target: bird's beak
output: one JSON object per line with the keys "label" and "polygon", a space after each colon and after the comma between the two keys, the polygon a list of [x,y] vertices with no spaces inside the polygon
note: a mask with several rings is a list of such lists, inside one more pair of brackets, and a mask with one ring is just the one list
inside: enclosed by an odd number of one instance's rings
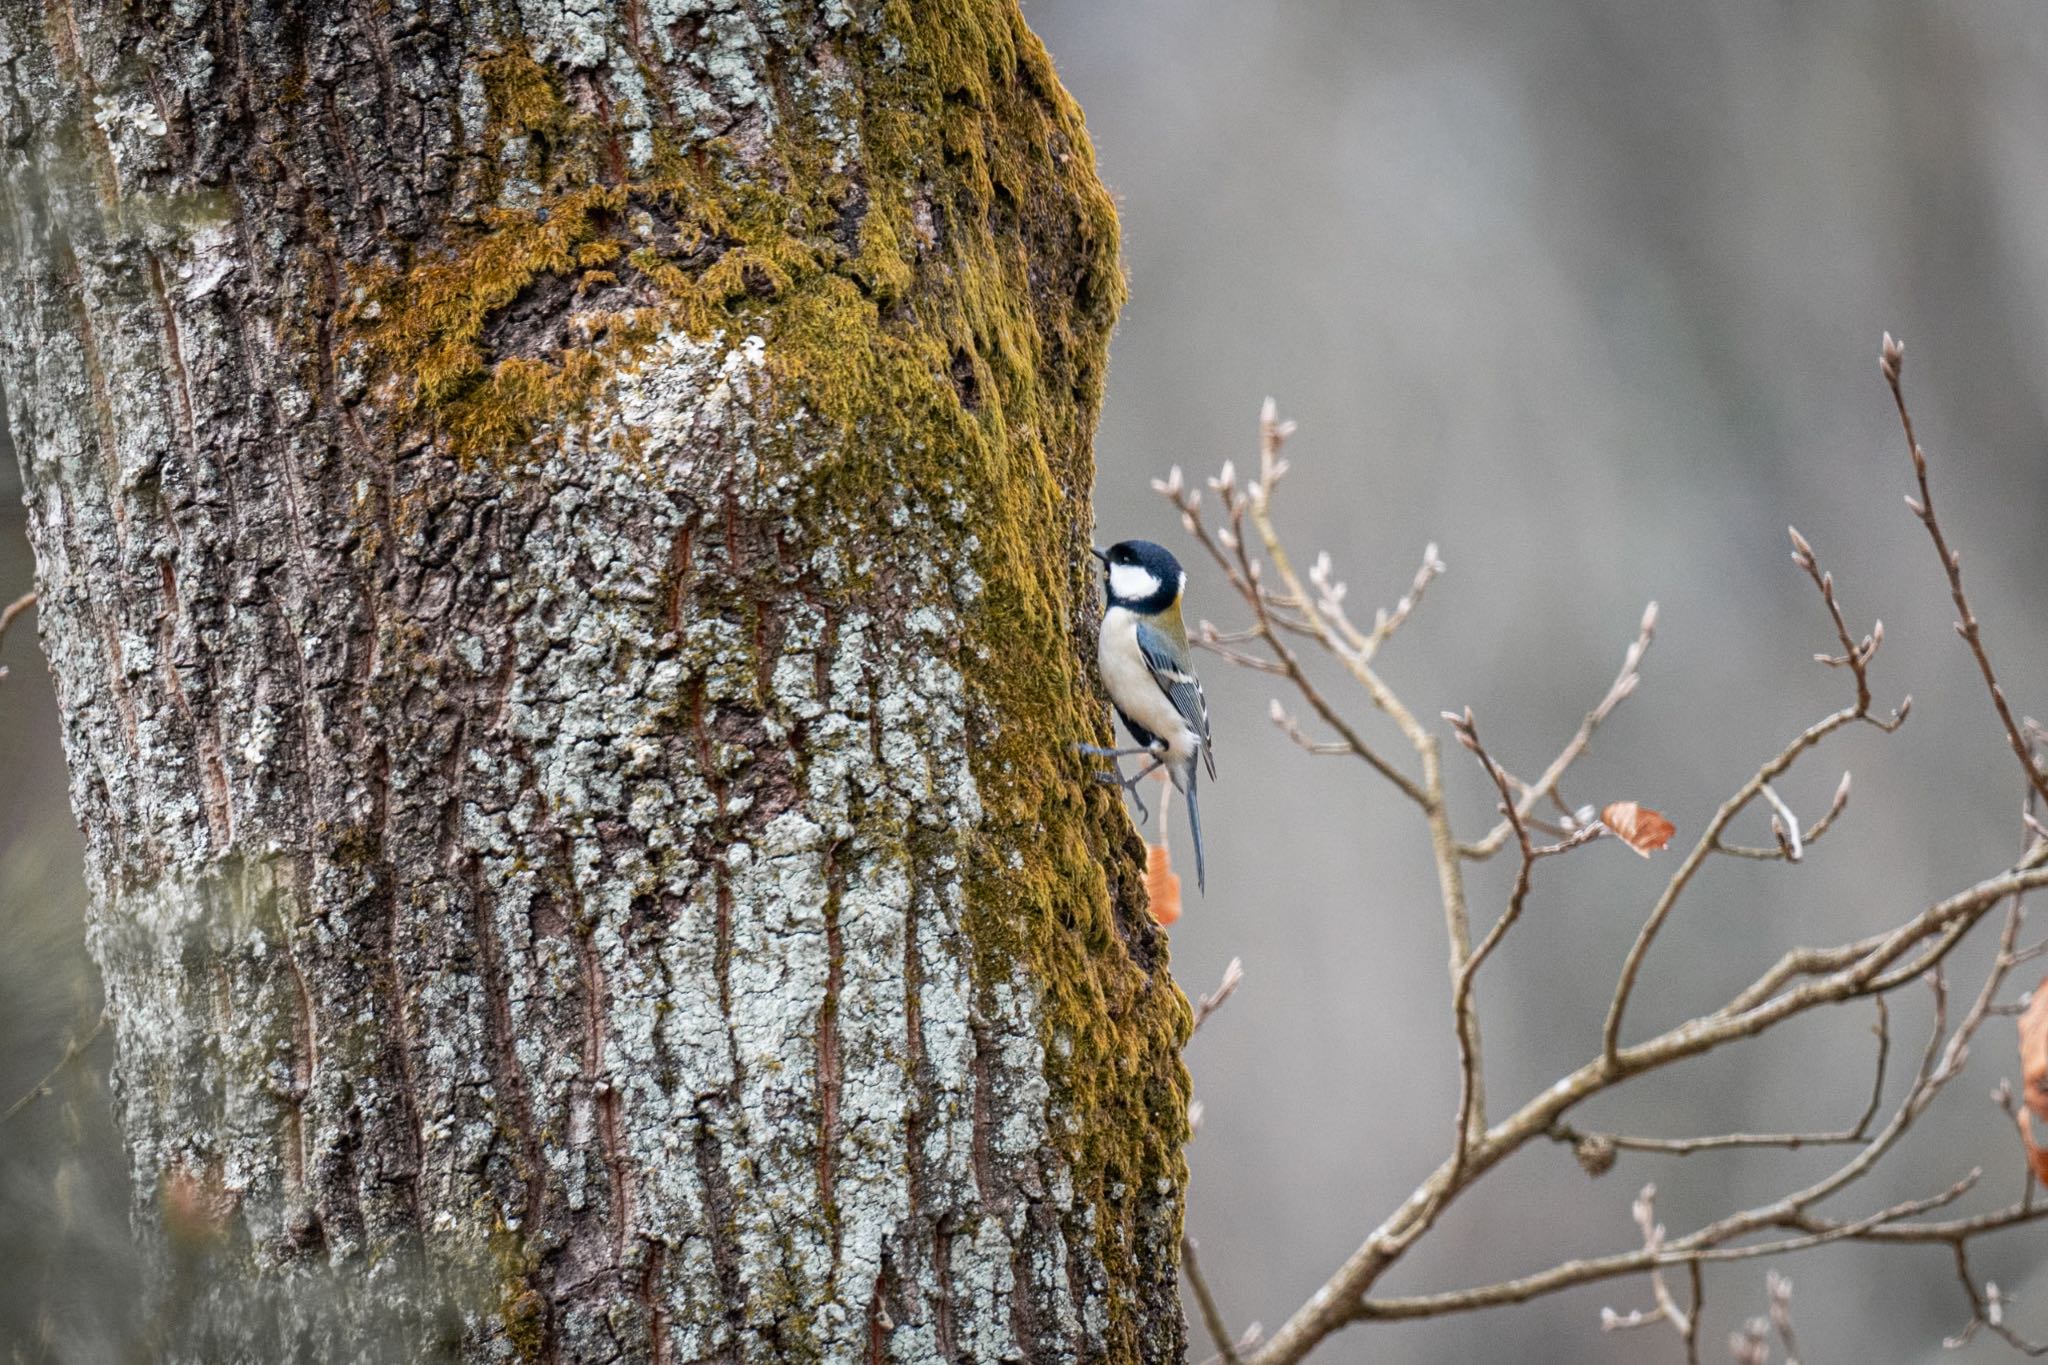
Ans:
{"label": "bird's beak", "polygon": [[1090,550],[1091,554],[1106,566],[1108,565],[1108,552],[1103,548],[1091,545]]}

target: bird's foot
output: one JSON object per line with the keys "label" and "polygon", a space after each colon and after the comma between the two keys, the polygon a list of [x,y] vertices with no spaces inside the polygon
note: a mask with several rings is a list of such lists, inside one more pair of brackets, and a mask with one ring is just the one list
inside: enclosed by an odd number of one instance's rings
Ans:
{"label": "bird's foot", "polygon": [[1149,746],[1122,748],[1103,747],[1085,743],[1077,743],[1072,746],[1076,752],[1090,756],[1117,759],[1127,756],[1152,756],[1156,757],[1165,751],[1165,744],[1159,743]]}
{"label": "bird's foot", "polygon": [[1136,807],[1141,824],[1149,822],[1149,811],[1137,789],[1138,784],[1151,772],[1149,768],[1146,773],[1133,778],[1127,779],[1122,776],[1120,770],[1100,771],[1096,774],[1097,781],[1122,788]]}
{"label": "bird's foot", "polygon": [[[1098,781],[1122,788],[1137,808],[1140,823],[1149,823],[1149,811],[1138,791],[1138,784],[1165,765],[1167,746],[1163,741],[1148,745],[1126,748],[1112,748],[1083,743],[1073,744],[1074,751],[1085,755],[1110,759],[1111,769],[1096,773]],[[1151,761],[1133,777],[1125,778],[1121,772],[1120,759],[1127,756],[1142,756]]]}

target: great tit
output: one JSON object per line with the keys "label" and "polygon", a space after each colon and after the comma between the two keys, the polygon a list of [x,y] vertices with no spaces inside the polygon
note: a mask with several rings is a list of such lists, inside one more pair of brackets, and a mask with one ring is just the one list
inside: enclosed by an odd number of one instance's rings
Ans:
{"label": "great tit", "polygon": [[[1098,671],[1120,720],[1138,747],[1115,749],[1080,744],[1080,751],[1112,759],[1116,771],[1100,774],[1101,780],[1123,787],[1137,804],[1142,819],[1148,816],[1136,784],[1162,766],[1186,800],[1195,853],[1198,888],[1206,889],[1197,796],[1198,758],[1213,780],[1215,774],[1205,697],[1193,669],[1180,605],[1187,578],[1173,554],[1155,543],[1134,540],[1090,552],[1104,564],[1106,601],[1098,642]],[[1123,779],[1118,759],[1139,754],[1152,760],[1135,777]]]}

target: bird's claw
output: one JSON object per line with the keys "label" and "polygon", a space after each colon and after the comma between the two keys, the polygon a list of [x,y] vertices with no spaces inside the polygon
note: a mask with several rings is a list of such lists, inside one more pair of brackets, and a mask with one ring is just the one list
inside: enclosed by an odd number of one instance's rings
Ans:
{"label": "bird's claw", "polygon": [[1138,792],[1138,785],[1143,781],[1143,777],[1126,779],[1117,771],[1099,771],[1095,774],[1097,782],[1121,788],[1130,798],[1137,809],[1140,823],[1149,823],[1149,811]]}
{"label": "bird's claw", "polygon": [[[1084,755],[1109,759],[1113,767],[1096,773],[1097,781],[1122,788],[1136,807],[1140,823],[1149,823],[1149,811],[1138,792],[1138,786],[1163,764],[1167,746],[1162,742],[1130,749],[1107,748],[1083,742],[1076,742],[1071,747],[1076,752]],[[1132,755],[1146,756],[1154,761],[1136,777],[1126,778],[1121,773],[1120,758]]]}

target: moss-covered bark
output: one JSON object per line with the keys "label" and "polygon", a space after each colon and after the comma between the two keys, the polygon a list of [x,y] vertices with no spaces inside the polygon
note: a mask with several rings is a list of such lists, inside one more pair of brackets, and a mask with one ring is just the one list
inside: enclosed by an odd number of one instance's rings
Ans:
{"label": "moss-covered bark", "polygon": [[118,1024],[120,1092],[144,1224],[168,1233],[164,1359],[336,1358],[365,1348],[483,1360],[1170,1360],[1183,1351],[1175,1283],[1187,1015],[1143,906],[1128,825],[1067,751],[1100,722],[1082,659],[1090,440],[1120,286],[1115,223],[1078,115],[1012,3],[449,0],[54,0],[0,14],[5,220],[0,362],[29,486],[51,653],[95,892],[93,936]]}

